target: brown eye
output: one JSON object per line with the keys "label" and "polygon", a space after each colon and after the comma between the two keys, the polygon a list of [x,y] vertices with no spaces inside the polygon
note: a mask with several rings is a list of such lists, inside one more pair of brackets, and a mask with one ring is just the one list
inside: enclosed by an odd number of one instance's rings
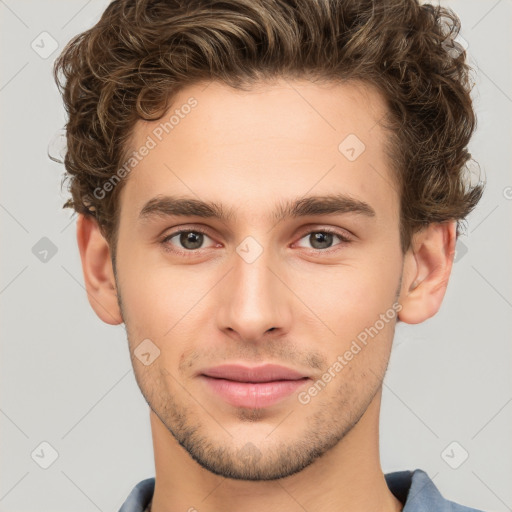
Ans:
{"label": "brown eye", "polygon": [[314,249],[324,249],[330,247],[332,244],[334,236],[332,233],[318,232],[309,235],[309,240],[311,244]]}
{"label": "brown eye", "polygon": [[[307,233],[300,239],[302,240],[306,239],[309,243],[311,249],[322,251],[336,246],[337,245],[343,245],[351,242],[351,239],[344,235],[340,233],[334,231],[328,230],[319,230],[315,231],[311,231]],[[337,237],[340,241],[341,239],[341,243],[332,243]],[[298,246],[305,247],[300,245]]]}
{"label": "brown eye", "polygon": [[200,248],[203,242],[204,236],[202,233],[192,232],[182,232],[179,236],[179,241],[182,246],[187,249],[192,250]]}
{"label": "brown eye", "polygon": [[199,230],[195,229],[190,229],[188,230],[183,230],[172,233],[164,238],[161,242],[166,249],[167,250],[179,253],[190,252],[201,249],[206,238],[212,240],[206,234]]}

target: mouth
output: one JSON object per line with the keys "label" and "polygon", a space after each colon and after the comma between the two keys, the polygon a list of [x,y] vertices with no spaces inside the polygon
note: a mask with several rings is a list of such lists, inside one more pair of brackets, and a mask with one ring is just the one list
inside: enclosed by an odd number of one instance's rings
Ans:
{"label": "mouth", "polygon": [[308,383],[311,379],[302,373],[292,369],[277,365],[266,365],[258,367],[247,367],[239,365],[223,365],[201,371],[198,376],[205,384],[209,392],[213,394],[216,399],[221,399],[234,407],[257,408],[269,407],[288,397]]}

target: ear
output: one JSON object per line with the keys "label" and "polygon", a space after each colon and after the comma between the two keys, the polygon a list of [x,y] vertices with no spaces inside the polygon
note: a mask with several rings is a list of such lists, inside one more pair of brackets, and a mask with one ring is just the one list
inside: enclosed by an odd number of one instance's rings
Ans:
{"label": "ear", "polygon": [[111,259],[109,246],[106,240],[102,235],[96,220],[90,215],[79,214],[77,222],[77,240],[81,259],[85,285],[90,305],[101,320],[110,325],[117,325],[123,322],[117,299],[117,291]]}
{"label": "ear", "polygon": [[404,267],[399,302],[403,307],[398,314],[399,320],[412,324],[420,323],[435,315],[439,309],[446,291],[455,253],[456,231],[456,220],[442,223],[432,223],[413,235],[411,246],[404,258]]}

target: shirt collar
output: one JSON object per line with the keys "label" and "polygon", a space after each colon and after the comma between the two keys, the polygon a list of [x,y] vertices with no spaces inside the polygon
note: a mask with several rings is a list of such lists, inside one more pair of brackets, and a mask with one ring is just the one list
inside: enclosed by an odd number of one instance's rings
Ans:
{"label": "shirt collar", "polygon": [[[426,473],[420,469],[412,471],[401,471],[389,473],[384,475],[389,488],[396,498],[404,504],[403,512],[426,512],[434,510],[438,511],[443,510],[449,502],[444,499],[432,481]],[[141,481],[134,487],[119,511],[120,512],[144,512],[153,497],[155,482],[155,478],[153,477]],[[461,510],[475,510],[462,507]]]}

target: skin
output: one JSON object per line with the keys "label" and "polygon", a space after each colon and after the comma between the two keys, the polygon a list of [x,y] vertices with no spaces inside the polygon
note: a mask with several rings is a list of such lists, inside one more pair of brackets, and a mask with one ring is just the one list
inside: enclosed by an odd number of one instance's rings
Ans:
{"label": "skin", "polygon": [[[305,389],[322,376],[358,335],[399,303],[398,321],[414,324],[432,317],[441,306],[452,265],[455,240],[455,221],[430,225],[414,235],[412,245],[404,256],[400,248],[398,187],[385,153],[386,134],[378,123],[387,106],[377,91],[360,83],[320,84],[282,79],[276,83],[262,83],[249,92],[237,91],[217,82],[186,87],[174,99],[172,111],[194,96],[198,104],[130,173],[120,195],[120,222],[115,274],[110,249],[94,220],[80,215],[76,233],[89,300],[97,315],[107,324],[125,323],[136,380],[149,406],[157,475],[152,512],[191,510],[214,512],[277,510],[290,511],[398,511],[404,506],[388,490],[379,461],[379,415],[383,380],[390,355],[397,317],[389,321],[307,405],[299,402],[297,392],[269,407],[233,407],[211,392],[197,376],[199,370],[228,362],[252,366],[270,362],[294,368],[312,379]],[[352,212],[284,219],[277,224],[271,214],[283,200],[342,192],[367,203],[376,211],[372,217]],[[226,221],[198,216],[137,218],[145,203],[161,193],[217,202],[235,210],[234,217]],[[163,238],[182,228],[208,230],[193,257],[167,251],[165,247],[190,252],[177,236],[162,243]],[[338,145],[351,132],[364,142],[366,150],[352,163],[338,150]],[[250,264],[235,250],[248,235],[256,239],[264,251]],[[161,352],[147,367],[133,354],[138,344],[149,338]],[[131,149],[138,149],[161,121],[136,122]],[[334,236],[323,247],[315,243],[314,234],[328,227],[352,238],[349,244]]]}

